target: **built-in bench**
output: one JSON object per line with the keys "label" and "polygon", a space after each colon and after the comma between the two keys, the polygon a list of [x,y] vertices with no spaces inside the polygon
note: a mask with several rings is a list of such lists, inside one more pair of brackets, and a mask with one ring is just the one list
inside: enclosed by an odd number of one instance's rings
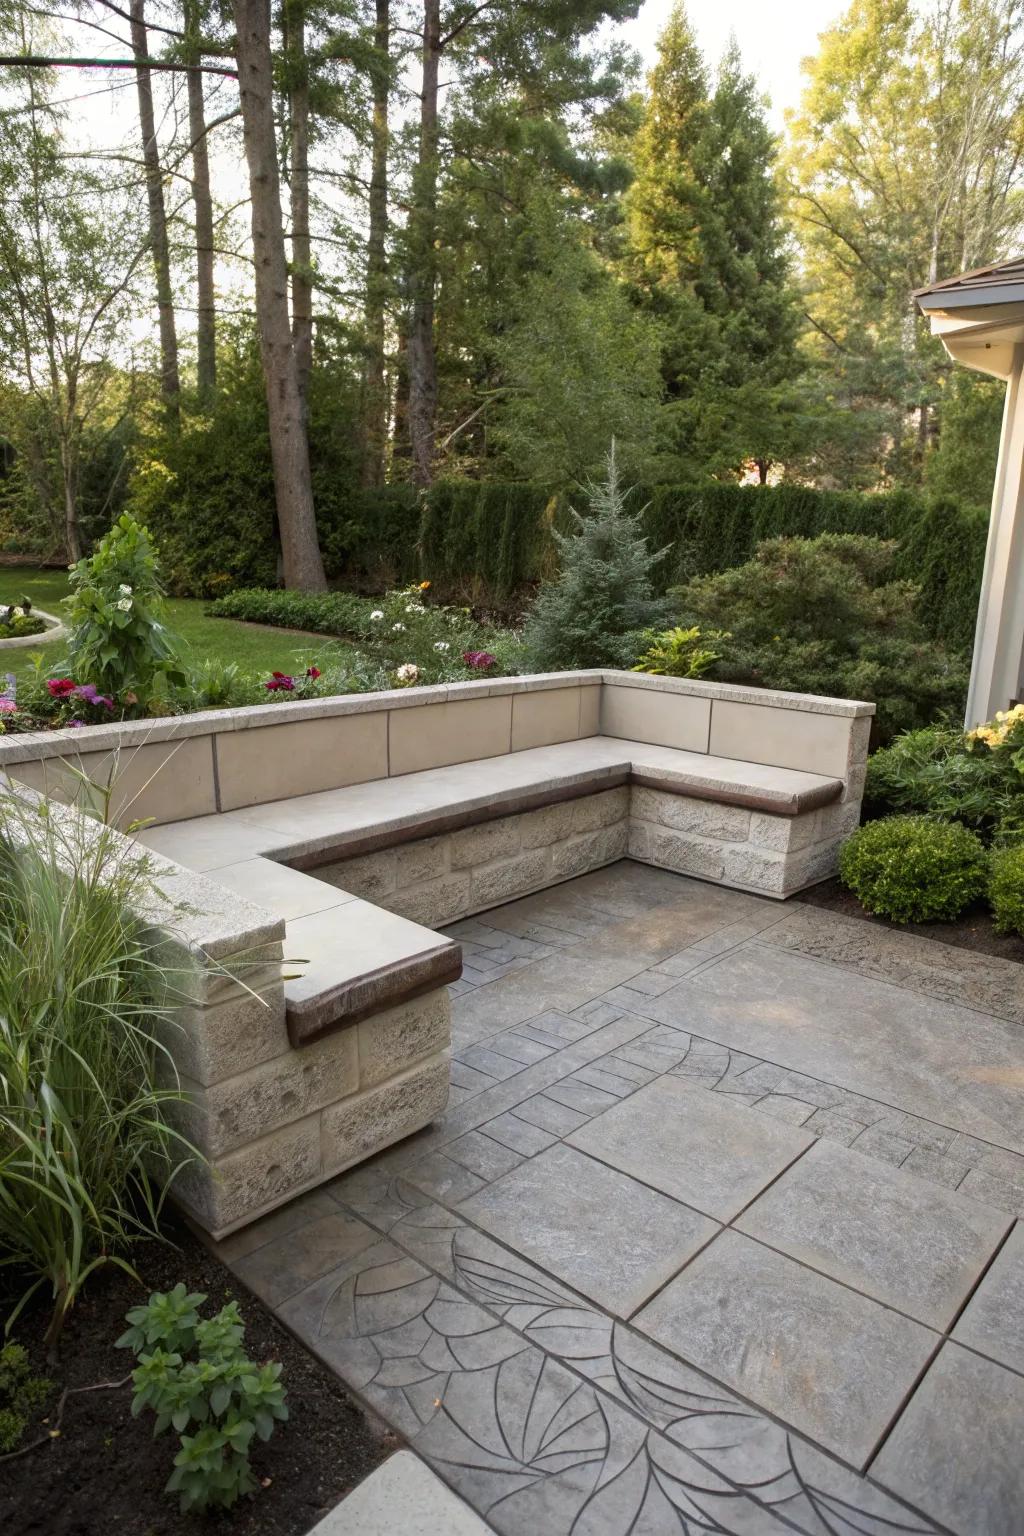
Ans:
{"label": "built-in bench", "polygon": [[[833,873],[839,844],[858,821],[872,705],[617,673],[576,673],[301,703],[109,727],[82,737],[66,731],[0,741],[0,768],[56,799],[69,796],[66,760],[95,779],[116,775],[114,805],[123,822],[152,817],[139,841],[192,874],[220,934],[236,917],[238,945],[229,954],[219,937],[217,963],[183,1012],[183,1037],[175,1049],[191,1099],[187,1128],[209,1157],[214,1177],[195,1174],[185,1196],[196,1217],[219,1236],[435,1118],[447,1098],[448,984],[461,973],[460,948],[434,931],[458,919],[627,857],[780,899]],[[232,952],[244,986],[231,981]]]}

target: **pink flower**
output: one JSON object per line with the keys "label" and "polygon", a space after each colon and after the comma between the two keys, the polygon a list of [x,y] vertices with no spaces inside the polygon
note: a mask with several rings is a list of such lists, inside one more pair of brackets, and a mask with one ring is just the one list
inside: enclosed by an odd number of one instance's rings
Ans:
{"label": "pink flower", "polygon": [[4,697],[0,697],[0,713],[12,713],[16,711],[17,707],[15,700]]}
{"label": "pink flower", "polygon": [[485,651],[465,651],[462,656],[466,665],[477,670],[486,670],[496,664],[496,657],[492,654]]}
{"label": "pink flower", "polygon": [[47,680],[47,689],[53,698],[64,698],[76,690],[76,685],[73,679],[67,678],[52,678]]}
{"label": "pink flower", "polygon": [[264,686],[269,691],[293,691],[295,687],[294,677],[275,670],[270,679],[265,682]]}

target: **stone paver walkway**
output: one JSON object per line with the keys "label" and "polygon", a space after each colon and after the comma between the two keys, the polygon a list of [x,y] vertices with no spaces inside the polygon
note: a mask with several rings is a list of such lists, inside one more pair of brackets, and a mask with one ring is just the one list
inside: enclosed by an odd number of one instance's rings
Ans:
{"label": "stone paver walkway", "polygon": [[781,905],[627,862],[456,925],[467,962],[457,993],[451,1105],[444,1121],[221,1244],[224,1259],[465,1498],[504,1536],[783,1536],[1020,1535],[1024,1522],[1024,1227],[1024,994],[1020,968],[792,903]]}

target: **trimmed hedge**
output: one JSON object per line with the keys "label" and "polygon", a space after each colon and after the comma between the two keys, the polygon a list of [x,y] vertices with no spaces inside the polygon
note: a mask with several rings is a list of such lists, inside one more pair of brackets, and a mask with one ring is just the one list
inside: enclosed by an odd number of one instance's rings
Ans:
{"label": "trimmed hedge", "polygon": [[968,904],[985,894],[989,876],[989,858],[978,836],[958,823],[943,823],[924,816],[907,815],[870,822],[856,830],[840,849],[839,868],[841,882],[853,891],[867,911],[898,923],[955,920]]}
{"label": "trimmed hedge", "polygon": [[[988,524],[987,513],[943,497],[932,499],[906,491],[878,494],[820,491],[797,486],[757,487],[717,484],[692,488],[665,486],[635,489],[633,504],[645,505],[643,523],[652,548],[670,551],[653,572],[661,592],[694,576],[717,572],[746,562],[760,540],[777,535],[814,537],[826,531],[861,533],[897,540],[900,549],[893,575],[921,585],[920,611],[932,635],[966,650],[972,644]],[[583,498],[530,485],[440,482],[425,495],[419,529],[419,557],[400,572],[401,577],[427,576],[449,588],[507,603],[554,570],[553,530],[568,527],[568,508]],[[355,549],[357,564],[335,574],[358,574],[366,565]]]}

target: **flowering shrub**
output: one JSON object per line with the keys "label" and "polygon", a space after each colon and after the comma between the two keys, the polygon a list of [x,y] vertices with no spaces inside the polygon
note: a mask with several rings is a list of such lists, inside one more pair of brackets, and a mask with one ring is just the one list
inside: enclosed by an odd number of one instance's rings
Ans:
{"label": "flowering shrub", "polygon": [[323,675],[318,667],[312,666],[307,668],[303,676],[297,679],[292,675],[277,671],[272,672],[270,679],[266,680],[263,685],[266,690],[272,693],[284,692],[301,697],[307,696],[312,689],[312,685]]}
{"label": "flowering shrub", "polygon": [[67,657],[70,672],[86,680],[115,702],[124,714],[166,710],[173,688],[187,679],[163,620],[164,608],[156,554],[146,530],[126,514],[115,523],[90,556],[71,567],[72,596],[68,599],[70,632]]}
{"label": "flowering shrub", "polygon": [[865,797],[871,811],[925,812],[941,819],[959,821],[977,830],[985,839],[1000,844],[1024,840],[1024,710],[1020,706],[996,715],[994,721],[967,733],[943,723],[900,735],[892,744],[869,759]]}

